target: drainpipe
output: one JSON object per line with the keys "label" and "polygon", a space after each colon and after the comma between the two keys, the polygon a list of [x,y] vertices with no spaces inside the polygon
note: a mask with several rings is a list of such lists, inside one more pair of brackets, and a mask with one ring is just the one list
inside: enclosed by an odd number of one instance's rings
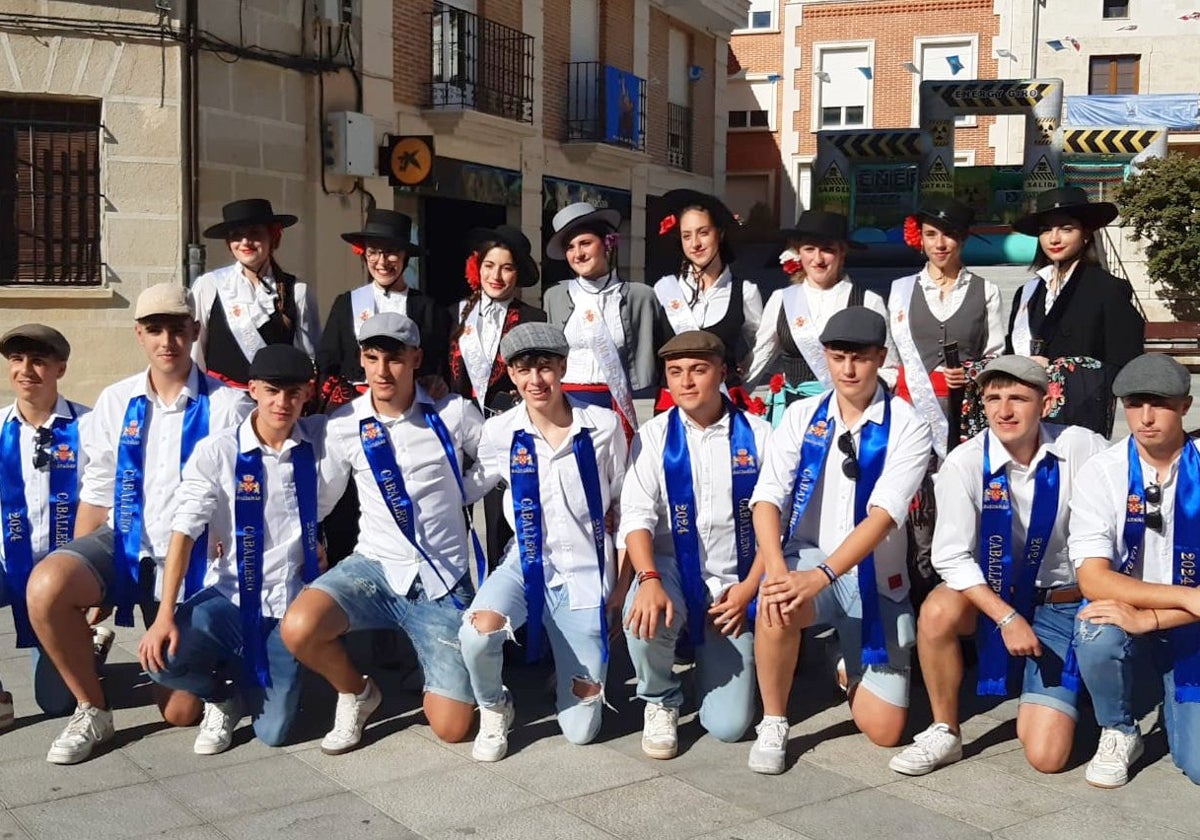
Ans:
{"label": "drainpipe", "polygon": [[1032,25],[1031,30],[1032,36],[1030,74],[1030,78],[1034,79],[1038,78],[1039,28],[1040,30],[1040,9],[1042,4],[1042,0],[1033,0],[1033,4]]}
{"label": "drainpipe", "polygon": [[199,52],[197,48],[198,16],[198,0],[187,0],[186,5],[184,30],[185,38],[185,53],[181,71],[181,154],[183,166],[182,199],[186,253],[186,271],[185,286],[190,288],[205,269],[205,247],[200,241],[198,223],[198,94]]}

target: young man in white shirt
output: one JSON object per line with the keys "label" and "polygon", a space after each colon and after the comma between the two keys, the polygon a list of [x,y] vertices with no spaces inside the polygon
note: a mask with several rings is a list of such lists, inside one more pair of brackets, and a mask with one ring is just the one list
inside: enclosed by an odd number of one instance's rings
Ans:
{"label": "young man in white shirt", "polygon": [[321,562],[318,540],[318,464],[326,417],[299,418],[312,392],[315,369],[307,354],[292,345],[278,344],[260,348],[249,365],[249,393],[257,408],[243,423],[201,440],[185,468],[164,569],[163,601],[173,605],[181,587],[193,543],[206,530],[221,550],[208,566],[204,589],[175,609],[161,609],[139,645],[139,659],[153,681],[170,689],[189,692],[205,701],[205,711],[193,752],[210,756],[227,750],[244,711],[252,715],[256,736],[271,747],[283,744],[300,705],[301,667],[280,639],[279,621],[304,584],[316,579]]}
{"label": "young man in white shirt", "polygon": [[876,744],[893,747],[900,739],[907,717],[911,648],[915,640],[915,621],[908,597],[904,520],[927,465],[932,442],[928,425],[878,381],[887,352],[887,328],[882,315],[862,307],[849,307],[833,315],[820,335],[834,388],[792,404],[770,439],[761,474],[750,503],[765,578],[760,588],[755,644],[756,670],[765,713],[748,763],[752,771],[776,775],[784,770],[788,732],[787,707],[804,627],[826,623],[836,628],[846,670],[846,688],[855,725]]}
{"label": "young man in white shirt", "polygon": [[423,709],[434,733],[445,742],[464,740],[474,720],[474,697],[457,640],[461,615],[474,594],[468,567],[472,544],[462,507],[482,497],[473,484],[464,485],[460,468],[465,456],[475,458],[483,419],[475,404],[454,394],[434,400],[413,378],[422,361],[421,338],[415,321],[394,311],[369,317],[358,334],[369,391],[330,415],[321,462],[320,518],[328,514],[353,478],[360,503],[359,536],[355,551],[307,587],[289,607],[281,625],[283,642],[301,663],[327,680],[339,694],[333,727],[320,744],[323,752],[335,756],[358,747],[367,720],[383,699],[377,684],[353,665],[340,638],[349,631],[364,629],[402,630],[411,638],[425,677]]}
{"label": "young man in white shirt", "polygon": [[524,624],[528,659],[536,662],[542,650],[543,630],[549,638],[557,668],[557,721],[568,742],[588,744],[599,732],[608,659],[607,602],[615,580],[615,555],[605,524],[606,515],[616,504],[625,472],[627,444],[616,412],[582,402],[562,392],[569,345],[561,327],[529,322],[512,328],[501,342],[500,353],[523,402],[484,424],[474,475],[482,490],[505,480],[504,511],[514,531],[500,566],[484,581],[472,605],[464,615],[458,637],[481,716],[472,754],[477,761],[499,761],[507,753],[507,734],[514,717],[513,701],[502,680],[503,644]]}
{"label": "young man in white shirt", "polygon": [[[58,383],[67,370],[70,347],[65,337],[51,326],[28,324],[14,328],[0,338],[0,352],[8,361],[9,383],[17,399],[0,417],[0,516],[3,522],[0,544],[0,606],[11,605],[16,629],[16,646],[31,649],[35,700],[43,712],[54,717],[69,714],[76,704],[48,656],[44,655],[30,626],[26,604],[26,585],[33,566],[49,552],[70,541],[73,532],[82,470],[86,460],[80,441],[82,421],[89,408],[65,399],[58,393]],[[0,730],[10,727],[15,719],[12,695],[0,686]]]}
{"label": "young man in white shirt", "polygon": [[724,343],[709,331],[681,331],[661,348],[666,385],[676,407],[646,423],[634,439],[632,464],[622,488],[621,532],[637,583],[625,601],[626,642],[638,680],[637,694],[645,703],[642,749],[650,758],[672,759],[678,750],[677,725],[683,694],[680,677],[673,670],[676,642],[685,629],[695,648],[695,681],[700,724],[722,742],[738,742],[752,723],[755,707],[753,610],[763,568],[756,564],[750,502],[771,428],[768,422],[734,408],[719,390],[726,375]]}
{"label": "young man in white shirt", "polygon": [[964,675],[960,637],[974,635],[979,653],[979,677],[976,689],[980,695],[1007,696],[1010,673],[1024,667],[1016,730],[1030,765],[1042,773],[1060,772],[1069,758],[1078,717],[1078,682],[1064,672],[1081,597],[1067,549],[1069,502],[1078,487],[1075,479],[1084,462],[1107,446],[1107,440],[1084,428],[1051,425],[1040,422],[1050,402],[1046,369],[1027,357],[1008,355],[995,358],[977,378],[989,429],[951,452],[940,468],[936,482],[938,518],[933,537],[932,564],[944,582],[933,590],[920,608],[917,647],[935,722],[890,761],[891,770],[907,775],[923,775],[963,757],[958,698]]}
{"label": "young man in white shirt", "polygon": [[1071,501],[1070,554],[1076,566],[1080,588],[1089,602],[1079,613],[1074,640],[1080,675],[1092,698],[1096,720],[1102,728],[1098,750],[1086,769],[1086,782],[1101,789],[1123,786],[1143,749],[1132,697],[1135,679],[1149,671],[1162,680],[1164,724],[1172,759],[1191,781],[1200,785],[1200,590],[1196,559],[1200,544],[1200,442],[1187,438],[1182,421],[1192,404],[1190,374],[1180,363],[1162,354],[1145,354],[1129,362],[1114,379],[1113,394],[1121,400],[1131,434],[1089,461],[1080,472],[1077,483],[1089,491],[1075,494]]}
{"label": "young man in white shirt", "polygon": [[[135,304],[135,335],[149,361],[148,368],[103,390],[84,430],[83,446],[88,455],[73,539],[38,563],[30,577],[27,598],[31,623],[45,651],[50,655],[77,702],[76,712],[48,751],[48,762],[73,765],[89,757],[94,747],[111,738],[114,724],[96,672],[88,612],[97,620],[115,606],[118,624],[132,626],[134,605],[140,605],[145,624],[153,622],[162,563],[170,538],[170,520],[183,467],[197,442],[211,432],[239,423],[252,406],[241,391],[230,389],[201,372],[189,355],[198,330],[185,289],[168,282],[144,289]],[[200,702],[189,694],[158,695],[165,718],[181,725],[199,717]],[[187,595],[200,590],[208,554],[202,541],[189,564]]]}

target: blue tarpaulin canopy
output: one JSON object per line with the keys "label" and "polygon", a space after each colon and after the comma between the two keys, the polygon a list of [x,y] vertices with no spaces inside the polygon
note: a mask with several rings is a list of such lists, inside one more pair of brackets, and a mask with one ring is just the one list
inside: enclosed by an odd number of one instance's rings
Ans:
{"label": "blue tarpaulin canopy", "polygon": [[1066,96],[1066,125],[1089,126],[1123,126],[1154,125],[1165,126],[1171,129],[1194,130],[1200,129],[1200,92],[1173,94],[1107,95],[1086,95]]}

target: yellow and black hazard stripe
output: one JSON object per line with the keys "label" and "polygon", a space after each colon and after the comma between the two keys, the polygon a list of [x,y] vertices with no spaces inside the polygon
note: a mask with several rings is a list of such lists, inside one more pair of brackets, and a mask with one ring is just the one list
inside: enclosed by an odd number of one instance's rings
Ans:
{"label": "yellow and black hazard stripe", "polygon": [[1064,153],[1089,154],[1136,155],[1150,147],[1159,137],[1161,129],[1134,129],[1101,128],[1097,129],[1063,129],[1063,149]]}

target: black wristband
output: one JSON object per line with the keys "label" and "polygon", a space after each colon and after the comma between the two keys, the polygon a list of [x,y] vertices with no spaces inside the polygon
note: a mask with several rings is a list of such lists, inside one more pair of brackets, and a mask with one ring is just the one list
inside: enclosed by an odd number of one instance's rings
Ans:
{"label": "black wristband", "polygon": [[827,577],[831,584],[837,581],[838,575],[827,563],[821,563],[816,568],[823,572]]}

